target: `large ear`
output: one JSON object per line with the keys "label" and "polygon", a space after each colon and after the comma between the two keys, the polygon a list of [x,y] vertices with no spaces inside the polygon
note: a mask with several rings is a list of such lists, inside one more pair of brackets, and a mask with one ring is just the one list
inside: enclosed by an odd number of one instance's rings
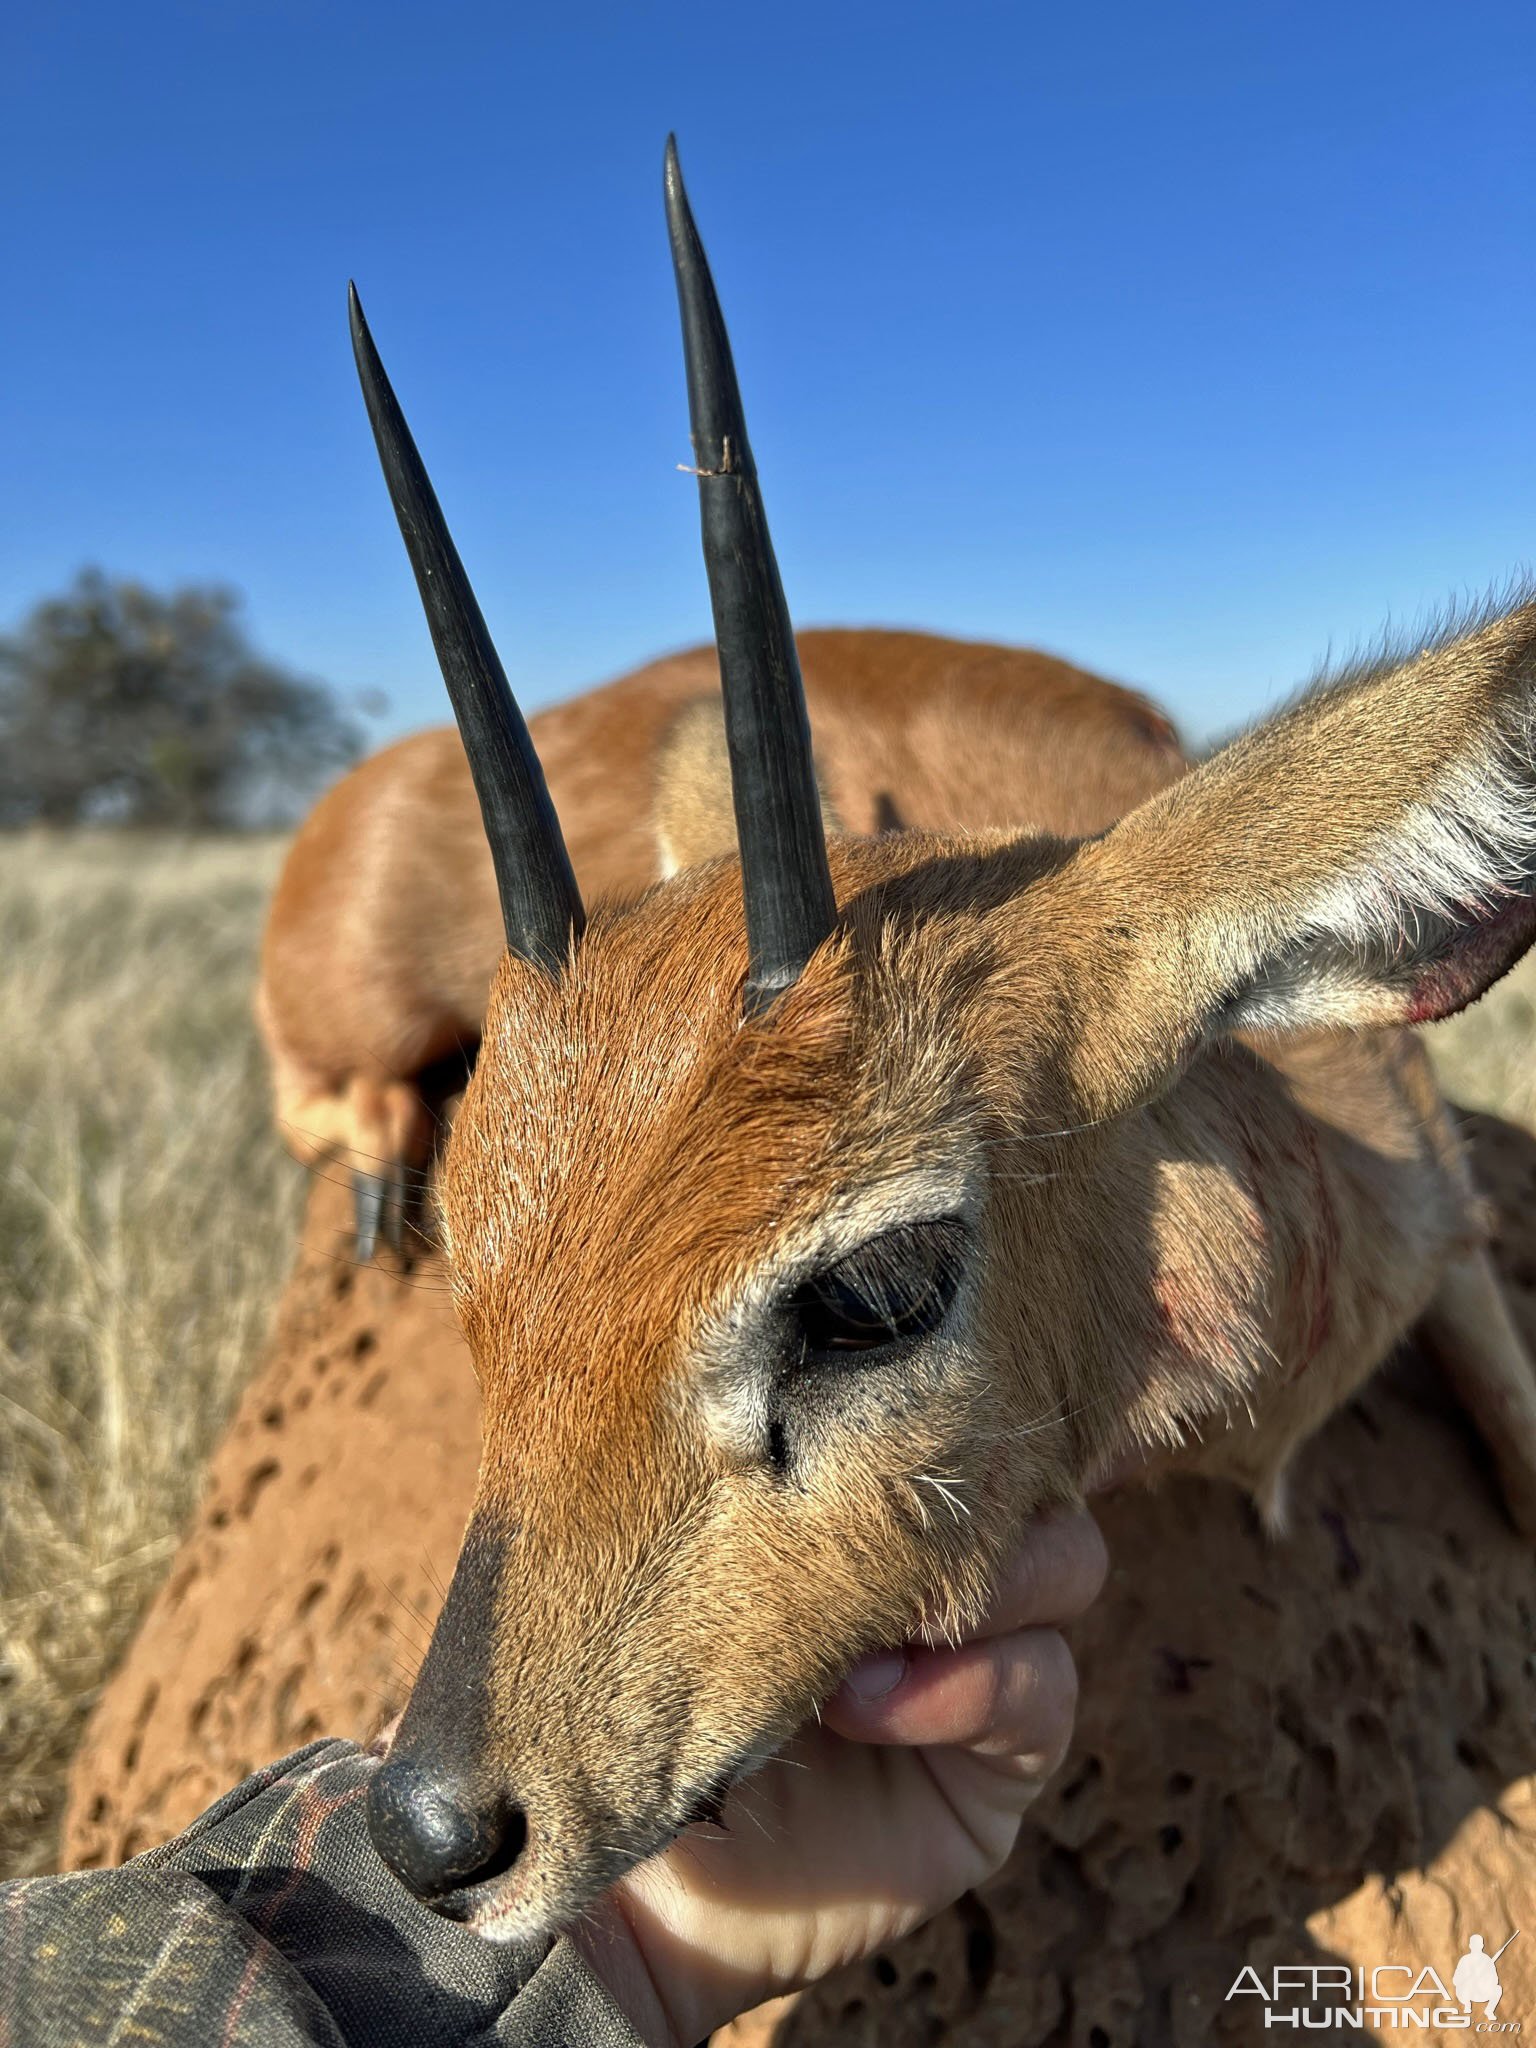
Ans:
{"label": "large ear", "polygon": [[1471,1002],[1520,958],[1536,934],[1536,602],[1425,647],[1407,660],[1363,667],[1317,689],[1136,810],[1070,863],[1092,977],[1107,988],[1082,1053],[1104,1108],[1152,1093],[1199,1044],[1232,1032],[1380,1026],[1443,1018]]}
{"label": "large ear", "polygon": [[[662,878],[738,850],[723,702],[718,696],[687,703],[664,733],[656,755],[653,821]],[[818,778],[823,831],[829,835],[842,830]]]}

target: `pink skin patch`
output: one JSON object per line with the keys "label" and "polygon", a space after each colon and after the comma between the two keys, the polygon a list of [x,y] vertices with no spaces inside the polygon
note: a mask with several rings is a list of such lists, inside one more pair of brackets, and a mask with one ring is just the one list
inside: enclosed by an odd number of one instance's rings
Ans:
{"label": "pink skin patch", "polygon": [[[1340,1229],[1315,1131],[1304,1116],[1296,1115],[1282,1143],[1241,1123],[1236,1134],[1245,1169],[1242,1185],[1249,1209],[1247,1223],[1256,1261],[1279,1265],[1285,1284],[1285,1321],[1301,1340],[1288,1377],[1299,1378],[1317,1359],[1333,1333],[1334,1286],[1341,1250]],[[1219,1303],[1190,1297],[1186,1276],[1164,1273],[1154,1281],[1154,1299],[1160,1325],[1170,1346],[1188,1359],[1199,1359],[1210,1349],[1214,1334],[1211,1318],[1220,1314]],[[1284,1190],[1302,1191],[1296,1202],[1284,1200]]]}

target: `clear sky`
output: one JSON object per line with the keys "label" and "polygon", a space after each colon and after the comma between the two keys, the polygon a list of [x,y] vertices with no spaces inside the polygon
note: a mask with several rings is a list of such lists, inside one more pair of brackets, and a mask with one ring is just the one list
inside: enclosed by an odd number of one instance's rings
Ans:
{"label": "clear sky", "polygon": [[516,687],[535,706],[707,631],[676,321],[659,198],[662,142],[673,126],[730,322],[782,568],[800,622],[906,624],[1041,645],[1155,691],[1197,735],[1246,719],[1337,650],[1536,560],[1536,16],[1527,0],[1316,0],[1084,5],[741,4],[620,6],[250,0],[55,5],[10,10],[0,62],[1,624],[90,562],[158,583],[215,578],[241,586],[265,650],[348,691],[385,690],[390,732],[445,716],[429,645],[375,463],[347,349],[343,286],[353,274]]}

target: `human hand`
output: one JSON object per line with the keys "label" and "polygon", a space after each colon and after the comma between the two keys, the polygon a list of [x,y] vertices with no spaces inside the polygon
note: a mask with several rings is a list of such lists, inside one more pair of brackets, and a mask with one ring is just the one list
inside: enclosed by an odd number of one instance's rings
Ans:
{"label": "human hand", "polygon": [[690,1832],[616,1886],[572,1938],[653,2048],[690,2048],[718,2025],[770,1997],[813,1981],[897,1938],[997,1871],[1013,1848],[1025,1811],[1065,1755],[1073,1724],[1077,1683],[1070,1652],[1055,1625],[1081,1615],[1102,1587],[1106,1566],[1103,1539],[1087,1511],[1049,1515],[1033,1524],[980,1625],[957,1649],[908,1648],[867,1660],[777,1758],[730,1795],[720,1836]]}

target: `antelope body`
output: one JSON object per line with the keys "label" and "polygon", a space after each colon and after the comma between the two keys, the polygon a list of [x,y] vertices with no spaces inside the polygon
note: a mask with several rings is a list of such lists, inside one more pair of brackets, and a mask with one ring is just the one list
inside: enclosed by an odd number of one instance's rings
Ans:
{"label": "antelope body", "polygon": [[[540,770],[359,312],[354,336],[377,441],[458,716],[491,850],[504,950],[480,1015],[485,897],[447,744],[416,743],[443,805],[394,810],[401,842],[435,844],[443,883],[435,958],[449,959],[480,1053],[437,1176],[443,1246],[482,1391],[485,1452],[462,1555],[416,1687],[369,1797],[376,1845],[417,1894],[491,1937],[551,1932],[703,1812],[784,1740],[859,1654],[920,1629],[963,1626],[1028,1516],[1137,1457],[1236,1478],[1276,1523],[1294,1450],[1419,1321],[1489,1436],[1514,1513],[1536,1530],[1536,1384],[1481,1252],[1479,1210],[1412,1024],[1461,1008],[1519,957],[1536,933],[1536,605],[1343,677],[1184,776],[1146,708],[1080,678],[1047,718],[1047,691],[975,716],[940,677],[973,656],[933,645],[929,681],[851,687],[837,668],[879,655],[879,637],[807,636],[803,694],[718,309],[672,159],[667,179],[724,701],[724,746],[689,704],[709,663],[690,656],[549,717],[552,776],[580,867],[633,884],[651,816],[670,878],[587,911]],[[305,883],[322,933],[326,833],[370,806],[360,778],[300,843],[267,949],[267,1026],[288,1032],[280,985]],[[398,1081],[434,1042],[379,1044],[364,1013],[354,1038]],[[630,730],[632,767],[580,751],[596,731]],[[347,1095],[344,1052],[311,1059],[334,1101]],[[805,724],[808,699],[822,752],[817,784]],[[372,773],[408,780],[401,752]],[[362,1155],[361,1122],[333,1141]]]}
{"label": "antelope body", "polygon": [[[491,979],[505,945],[494,875],[464,749],[453,729],[416,734],[370,758],[331,789],[298,832],[271,907],[257,1007],[273,1070],[278,1122],[295,1154],[308,1165],[335,1158],[358,1176],[399,1182],[424,1164],[435,1126],[416,1077],[478,1045]],[[942,832],[1033,823],[1064,835],[1100,831],[1184,766],[1172,725],[1144,698],[1043,654],[910,632],[833,630],[804,632],[797,638],[827,809],[849,832],[871,836],[898,826]],[[535,717],[530,726],[584,896],[633,898],[664,874],[725,849],[733,837],[715,651],[701,647],[658,662]]]}

